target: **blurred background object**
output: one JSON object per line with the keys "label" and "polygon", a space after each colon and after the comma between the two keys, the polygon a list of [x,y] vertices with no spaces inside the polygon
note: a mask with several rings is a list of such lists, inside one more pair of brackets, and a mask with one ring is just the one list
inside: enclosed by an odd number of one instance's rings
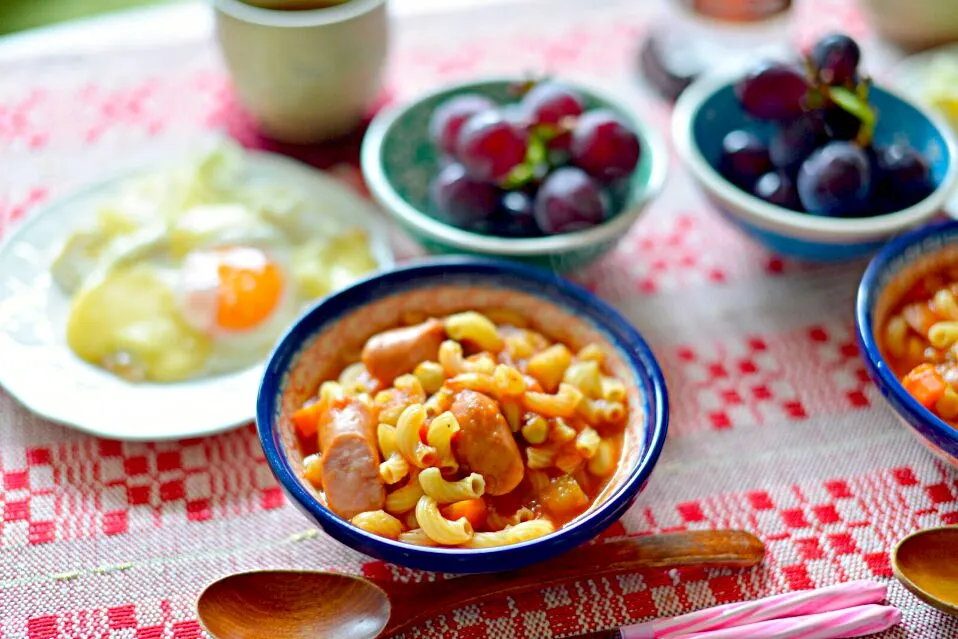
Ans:
{"label": "blurred background object", "polygon": [[256,0],[255,4],[239,0],[216,0],[213,4],[216,17],[216,37],[240,98],[264,131],[274,140],[295,144],[310,144],[341,137],[356,130],[382,90],[382,72],[386,61],[389,36],[386,0]]}
{"label": "blurred background object", "polygon": [[742,70],[757,58],[767,57],[779,59],[787,56],[791,42],[789,23],[793,0],[664,0],[661,4],[658,20],[641,46],[639,65],[643,77],[664,97],[673,101],[699,74],[718,69]]}
{"label": "blurred background object", "polygon": [[87,17],[111,11],[133,8],[146,5],[167,3],[172,0],[0,0],[0,35],[74,19]]}
{"label": "blurred background object", "polygon": [[958,2],[953,0],[859,0],[866,17],[879,34],[901,46],[910,49],[922,49],[958,40]]}

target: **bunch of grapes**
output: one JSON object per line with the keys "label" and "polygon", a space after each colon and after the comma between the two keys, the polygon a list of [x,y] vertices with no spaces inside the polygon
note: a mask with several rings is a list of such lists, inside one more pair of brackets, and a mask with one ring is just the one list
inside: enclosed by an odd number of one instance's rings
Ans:
{"label": "bunch of grapes", "polygon": [[730,182],[768,202],[797,211],[823,216],[858,217],[878,215],[906,208],[924,199],[933,189],[927,159],[904,141],[878,147],[872,141],[877,115],[868,98],[870,80],[859,72],[860,50],[856,42],[845,34],[831,34],[818,41],[804,60],[804,68],[781,62],[762,62],[735,84],[735,93],[746,113],[758,120],[776,122],[778,128],[767,142],[750,130],[741,129],[730,132],[723,139],[720,170]]}
{"label": "bunch of grapes", "polygon": [[612,112],[604,109],[586,110],[582,97],[565,85],[554,81],[528,82],[514,87],[520,101],[500,106],[482,95],[468,94],[451,98],[435,109],[430,120],[430,138],[443,157],[444,166],[433,179],[430,189],[432,214],[440,220],[463,229],[496,236],[518,238],[560,234],[593,227],[606,221],[621,209],[629,191],[628,184],[642,152],[638,136]]}

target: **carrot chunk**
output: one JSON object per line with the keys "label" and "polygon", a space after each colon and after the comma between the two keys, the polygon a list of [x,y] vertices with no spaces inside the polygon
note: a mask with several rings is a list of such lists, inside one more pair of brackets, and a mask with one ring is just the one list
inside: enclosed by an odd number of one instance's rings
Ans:
{"label": "carrot chunk", "polygon": [[947,388],[947,383],[941,375],[932,364],[923,364],[915,368],[904,377],[902,381],[904,388],[922,405],[930,409],[943,397]]}
{"label": "carrot chunk", "polygon": [[306,438],[315,436],[317,434],[319,421],[321,414],[321,402],[315,401],[294,412],[290,418],[299,435]]}
{"label": "carrot chunk", "polygon": [[454,521],[460,518],[465,517],[473,527],[478,529],[484,524],[487,514],[487,507],[485,501],[481,498],[469,499],[452,503],[440,509],[441,514],[448,519]]}
{"label": "carrot chunk", "polygon": [[589,498],[571,475],[564,475],[554,480],[540,495],[541,502],[545,508],[558,517],[568,517],[584,510],[589,505]]}

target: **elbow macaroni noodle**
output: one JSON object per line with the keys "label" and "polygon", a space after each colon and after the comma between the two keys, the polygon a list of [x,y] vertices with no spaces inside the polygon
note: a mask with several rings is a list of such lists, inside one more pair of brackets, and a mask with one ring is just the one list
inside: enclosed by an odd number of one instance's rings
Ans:
{"label": "elbow macaroni noodle", "polygon": [[548,417],[557,417],[570,418],[574,416],[576,408],[583,397],[582,393],[576,388],[568,384],[560,383],[558,392],[553,395],[546,393],[528,392],[523,396],[526,409]]}
{"label": "elbow macaroni noodle", "polygon": [[377,429],[377,441],[381,454],[384,459],[389,457],[399,452],[395,427],[390,425],[381,423]]}
{"label": "elbow macaroni noodle", "polygon": [[396,430],[397,444],[399,451],[408,462],[420,468],[424,468],[437,459],[438,455],[436,449],[421,442],[420,431],[425,424],[426,416],[425,408],[420,404],[412,404],[403,411],[398,420]]}
{"label": "elbow macaroni noodle", "polygon": [[501,403],[502,412],[513,433],[518,432],[522,426],[521,419],[522,417],[520,405],[514,401],[509,400]]}
{"label": "elbow macaroni noodle", "polygon": [[405,458],[397,451],[392,453],[387,459],[380,463],[379,470],[380,476],[387,485],[391,485],[400,482],[409,472],[409,465]]}
{"label": "elbow macaroni noodle", "polygon": [[602,376],[600,380],[601,398],[610,402],[625,402],[627,395],[624,383],[620,380],[612,377]]}
{"label": "elbow macaroni noodle", "polygon": [[438,544],[447,545],[457,545],[466,543],[473,537],[474,533],[472,526],[465,517],[452,521],[445,519],[440,512],[436,500],[431,497],[424,495],[418,501],[416,508],[416,517],[425,535]]}
{"label": "elbow macaroni noodle", "polygon": [[458,463],[452,451],[452,446],[451,442],[453,435],[460,431],[460,427],[454,415],[447,410],[434,418],[428,427],[427,434],[427,443],[437,451],[439,467],[454,472],[458,469]]}
{"label": "elbow macaroni noodle", "polygon": [[549,424],[547,420],[539,415],[533,415],[522,427],[522,435],[528,443],[534,445],[543,444],[549,436]]}
{"label": "elbow macaroni noodle", "polygon": [[545,469],[551,467],[556,455],[555,450],[546,447],[530,446],[526,449],[527,457],[527,468],[536,470],[541,469]]}
{"label": "elbow macaroni noodle", "polygon": [[549,439],[558,444],[564,444],[574,440],[577,436],[577,431],[567,423],[565,419],[557,416],[552,422],[549,434]]}
{"label": "elbow macaroni noodle", "polygon": [[384,511],[379,510],[377,511],[369,511],[361,513],[353,517],[350,521],[352,524],[368,532],[392,539],[398,539],[403,530],[403,524],[396,518]]}
{"label": "elbow macaroni noodle", "polygon": [[431,395],[437,392],[442,386],[444,382],[444,371],[442,366],[438,363],[430,361],[425,361],[417,365],[414,371],[414,374],[425,392]]}
{"label": "elbow macaroni noodle", "polygon": [[408,483],[404,486],[388,494],[385,503],[385,510],[390,513],[395,514],[403,514],[413,509],[422,495],[423,491],[418,480],[418,474],[411,474]]}
{"label": "elbow macaroni noodle", "polygon": [[426,468],[419,475],[419,481],[424,494],[434,499],[440,504],[447,504],[469,499],[481,498],[485,491],[485,481],[481,475],[473,473],[457,481],[448,481],[443,478],[438,468]]}
{"label": "elbow macaroni noodle", "polygon": [[475,533],[469,541],[463,545],[467,548],[487,548],[514,544],[544,536],[555,531],[555,526],[550,521],[543,519],[538,519],[515,524],[497,532],[483,532]]}
{"label": "elbow macaroni noodle", "polygon": [[608,441],[603,440],[599,443],[595,455],[588,461],[588,468],[591,473],[599,477],[604,477],[610,474],[614,470],[615,464],[614,451],[611,445]]}
{"label": "elbow macaroni noodle", "polygon": [[307,456],[303,461],[304,476],[315,488],[322,489],[322,461],[320,453]]}
{"label": "elbow macaroni noodle", "polygon": [[573,363],[565,370],[563,381],[577,388],[588,398],[596,398],[600,397],[602,392],[601,385],[601,377],[598,362],[588,360]]}
{"label": "elbow macaroni noodle", "polygon": [[450,338],[458,342],[470,341],[484,351],[499,352],[504,345],[495,324],[485,316],[474,311],[469,311],[449,316],[446,320],[445,325],[446,332]]}
{"label": "elbow macaroni noodle", "polygon": [[588,459],[593,458],[596,454],[601,441],[601,437],[596,430],[590,427],[586,427],[576,435],[576,449],[583,458]]}
{"label": "elbow macaroni noodle", "polygon": [[414,528],[399,534],[399,541],[412,545],[434,547],[439,545],[426,535],[424,531],[420,528]]}

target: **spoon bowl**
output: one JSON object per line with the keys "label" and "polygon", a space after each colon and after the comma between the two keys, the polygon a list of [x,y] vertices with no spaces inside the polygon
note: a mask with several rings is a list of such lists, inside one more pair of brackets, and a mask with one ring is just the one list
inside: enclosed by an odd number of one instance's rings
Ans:
{"label": "spoon bowl", "polygon": [[[390,602],[387,593],[368,580],[340,573],[287,570],[272,570],[239,573],[213,583],[203,592],[197,604],[198,615],[209,633],[220,639],[247,637],[339,637],[343,639],[367,639],[378,636],[385,627],[390,615]],[[317,599],[337,614],[316,614]]]}
{"label": "spoon bowl", "polygon": [[644,569],[696,565],[746,567],[762,562],[765,547],[757,537],[743,531],[693,531],[649,536],[581,547],[553,560],[518,571],[467,576],[449,580],[415,583],[392,583],[330,572],[282,570],[248,572],[230,575],[208,586],[197,602],[198,620],[214,639],[248,639],[255,636],[275,639],[317,639],[330,636],[339,639],[372,639],[396,634],[439,614],[494,596],[511,596],[572,578],[595,578]]}
{"label": "spoon bowl", "polygon": [[891,559],[894,575],[904,586],[918,598],[941,611],[954,616],[958,616],[958,525],[917,531],[901,540],[893,551]]}

